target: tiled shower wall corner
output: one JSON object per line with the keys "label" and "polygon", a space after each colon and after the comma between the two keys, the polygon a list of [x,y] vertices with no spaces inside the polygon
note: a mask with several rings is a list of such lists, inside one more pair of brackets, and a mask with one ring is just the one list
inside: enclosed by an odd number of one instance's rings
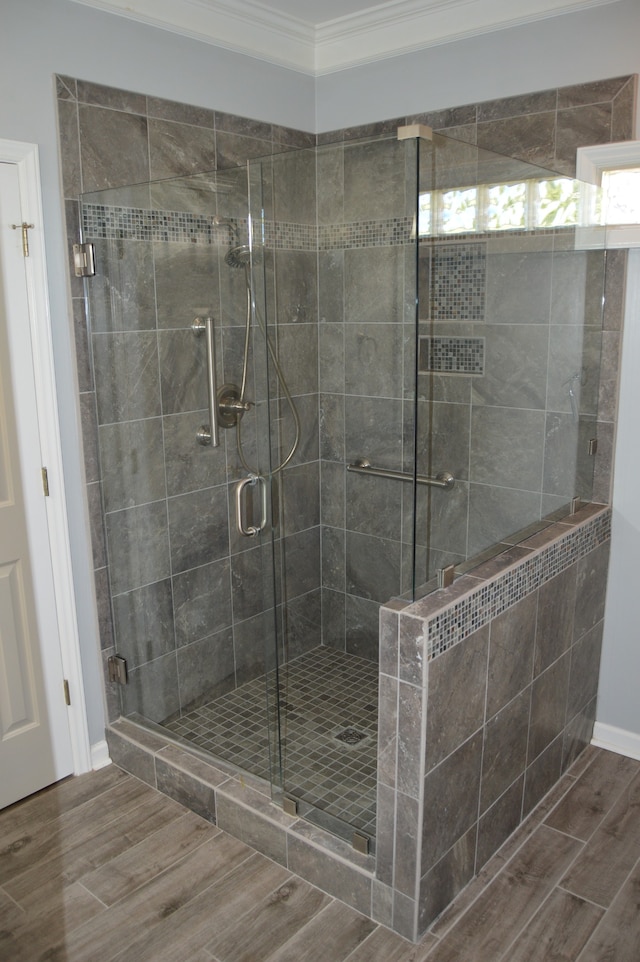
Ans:
{"label": "tiled shower wall corner", "polygon": [[603,624],[610,532],[610,509],[592,505],[460,578],[454,585],[400,610],[382,607],[378,794],[377,879],[393,889],[394,909],[386,923],[409,938],[417,938],[482,867],[562,775],[589,742],[593,727]]}

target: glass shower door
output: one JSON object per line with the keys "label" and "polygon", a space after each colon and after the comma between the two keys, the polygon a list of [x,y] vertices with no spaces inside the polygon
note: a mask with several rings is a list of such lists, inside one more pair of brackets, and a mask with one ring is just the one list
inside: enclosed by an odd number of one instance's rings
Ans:
{"label": "glass shower door", "polygon": [[[392,138],[290,152],[251,163],[262,178],[263,209],[252,208],[255,235],[263,245],[265,258],[260,297],[282,375],[267,350],[271,416],[271,462],[279,638],[277,683],[271,700],[278,706],[280,767],[275,779],[287,808],[362,846],[374,845],[377,777],[378,615],[380,604],[411,589],[413,576],[417,245],[416,220],[417,144]],[[291,459],[284,464],[295,435],[292,404],[301,428]]]}
{"label": "glass shower door", "polygon": [[[97,425],[97,458],[93,465],[95,526],[98,534],[96,549],[105,564],[100,571],[104,606],[113,612],[114,653],[127,662],[128,684],[113,689],[123,715],[162,730],[236,767],[269,779],[270,716],[265,697],[265,678],[275,665],[274,569],[264,477],[269,478],[268,453],[260,442],[270,432],[263,384],[253,369],[264,370],[263,344],[246,321],[250,314],[246,168],[85,194],[81,209],[83,239],[95,245],[96,275],[84,281],[89,311],[84,417]],[[237,444],[236,421],[241,423],[242,447]]]}

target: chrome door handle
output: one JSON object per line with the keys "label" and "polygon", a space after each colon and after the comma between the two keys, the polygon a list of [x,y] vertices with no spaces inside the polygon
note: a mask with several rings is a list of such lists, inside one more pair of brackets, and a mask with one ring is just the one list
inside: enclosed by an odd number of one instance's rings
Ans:
{"label": "chrome door handle", "polygon": [[[236,522],[239,533],[247,537],[252,537],[257,535],[266,527],[267,521],[267,487],[265,478],[261,476],[250,473],[247,477],[239,481],[236,485],[235,501],[236,511]],[[251,525],[246,523],[243,508],[243,494],[248,486],[254,486],[259,483],[261,487],[261,517],[259,525]]]}
{"label": "chrome door handle", "polygon": [[219,446],[219,431],[217,417],[217,396],[214,318],[209,316],[204,318],[196,317],[191,325],[193,333],[200,335],[204,330],[206,337],[207,377],[208,407],[209,411],[209,425],[202,425],[196,433],[197,441],[203,445]]}

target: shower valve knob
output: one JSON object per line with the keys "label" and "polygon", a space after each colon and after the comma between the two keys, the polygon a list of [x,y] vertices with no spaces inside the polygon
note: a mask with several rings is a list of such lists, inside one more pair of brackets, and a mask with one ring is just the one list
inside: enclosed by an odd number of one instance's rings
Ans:
{"label": "shower valve knob", "polygon": [[249,411],[254,406],[253,402],[247,401],[243,401],[239,399],[230,399],[220,403],[219,408],[225,413],[243,413]]}

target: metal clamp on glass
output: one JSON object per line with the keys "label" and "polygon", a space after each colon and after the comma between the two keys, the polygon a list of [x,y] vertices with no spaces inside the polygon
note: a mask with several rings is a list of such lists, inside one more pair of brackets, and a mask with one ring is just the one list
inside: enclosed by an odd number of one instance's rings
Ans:
{"label": "metal clamp on glass", "polygon": [[[246,478],[239,481],[236,485],[235,499],[236,513],[236,522],[239,533],[247,537],[252,537],[257,535],[266,527],[267,521],[267,488],[266,481],[263,477],[253,474],[249,474]],[[248,486],[254,487],[259,482],[261,489],[261,517],[259,525],[251,525],[246,523],[246,513],[243,509],[243,494],[246,490]]]}

